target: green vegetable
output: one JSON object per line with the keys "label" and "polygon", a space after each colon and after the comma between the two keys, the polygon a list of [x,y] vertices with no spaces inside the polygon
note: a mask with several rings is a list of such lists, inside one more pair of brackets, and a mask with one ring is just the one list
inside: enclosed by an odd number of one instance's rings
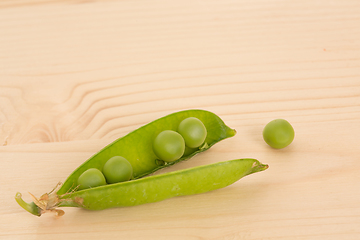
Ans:
{"label": "green vegetable", "polygon": [[126,181],[130,180],[132,176],[133,172],[133,170],[131,164],[123,157],[119,156],[115,156],[111,158],[105,163],[105,164],[103,168],[103,172],[106,179],[107,183],[114,183]]}
{"label": "green vegetable", "polygon": [[172,162],[179,159],[184,154],[185,148],[185,142],[182,136],[178,133],[174,131],[170,130],[165,130],[158,134],[156,138],[154,139],[153,144],[153,148],[154,152],[158,158],[166,162]]}
{"label": "green vegetable", "polygon": [[79,187],[78,189],[80,190],[88,188],[92,188],[107,184],[104,176],[102,172],[99,170],[95,168],[90,168],[81,174],[78,179],[77,184]]}
{"label": "green vegetable", "polygon": [[274,148],[279,149],[283,148],[289,145],[293,140],[295,135],[294,130],[290,123],[287,121],[283,119],[275,119],[267,124],[264,129],[263,132],[263,137],[266,143],[270,146]]}
{"label": "green vegetable", "polygon": [[226,161],[192,168],[143,178],[125,182],[93,188],[66,194],[59,197],[59,207],[80,207],[91,210],[99,210],[116,207],[125,207],[160,201],[177,196],[190,195],[202,193],[225,187],[237,181],[244,176],[267,169],[269,165],[261,164],[257,159],[236,159],[234,160]]}
{"label": "green vegetable", "polygon": [[[118,206],[128,206],[157,201],[180,195],[187,195],[205,192],[226,186],[248,174],[266,169],[268,165],[263,165],[253,159],[237,160],[209,165],[155,176],[144,177],[158,170],[172,165],[189,158],[209,148],[221,140],[234,136],[236,132],[225,125],[223,121],[213,113],[202,110],[188,110],[171,114],[145,125],[110,144],[82,164],[69,176],[59,189],[55,188],[50,192],[37,198],[32,195],[33,203],[27,203],[22,200],[20,192],[16,194],[16,201],[26,210],[35,215],[39,216],[45,212],[54,212],[59,216],[64,215],[63,211],[56,208],[62,206],[75,206],[90,209],[101,209]],[[182,157],[171,162],[165,162],[156,155],[153,149],[153,144],[156,137],[164,131],[176,131],[183,120],[191,117],[199,119],[205,126],[207,133],[204,143],[200,147],[194,148],[186,147],[186,151],[182,153]],[[114,156],[121,156],[128,160],[133,169],[132,180],[95,187],[88,183],[83,184],[82,176],[90,170],[95,168],[97,172],[103,171],[109,179],[106,165],[107,161]],[[84,185],[91,188],[83,189]]]}
{"label": "green vegetable", "polygon": [[182,136],[184,138],[186,146],[190,148],[196,148],[201,146],[204,142],[207,135],[207,131],[205,126],[198,118],[192,117],[190,117],[185,119],[179,124],[178,131]]}
{"label": "green vegetable", "polygon": [[[132,166],[133,170],[133,179],[141,178],[161,169],[172,165],[184,160],[188,159],[201,152],[205,151],[218,142],[224,139],[234,136],[236,131],[226,126],[222,120],[215,114],[204,110],[187,110],[174,113],[158,119],[143,126],[116,140],[91,157],[75,170],[66,180],[58,191],[59,196],[75,189],[77,185],[77,179],[83,172],[90,168],[102,169],[107,160],[114,156],[121,156],[127,159]],[[176,131],[181,121],[189,117],[195,117],[202,121],[206,127],[208,133],[203,147],[196,149],[193,153],[192,151],[187,155],[183,155],[180,159],[168,163],[159,161],[153,150],[153,142],[156,136],[161,132],[165,130],[171,130]]]}
{"label": "green vegetable", "polygon": [[[267,169],[269,165],[265,165],[254,159],[238,159],[234,160],[221,162],[163,174],[148,177],[132,181],[124,182],[113,185],[109,185],[77,192],[65,196],[60,206],[82,207],[91,210],[100,210],[115,207],[121,207],[132,206],[159,201],[177,196],[190,195],[202,193],[225,187],[235,182],[244,176]],[[103,196],[108,196],[105,202]]]}

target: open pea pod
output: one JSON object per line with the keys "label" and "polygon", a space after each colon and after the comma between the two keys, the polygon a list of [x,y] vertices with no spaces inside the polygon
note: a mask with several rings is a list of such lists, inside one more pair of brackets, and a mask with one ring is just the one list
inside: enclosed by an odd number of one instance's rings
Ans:
{"label": "open pea pod", "polygon": [[[91,157],[74,171],[66,180],[57,193],[61,195],[76,187],[78,177],[86,170],[90,168],[96,168],[101,170],[106,162],[110,158],[114,156],[121,156],[127,159],[131,164],[133,168],[133,179],[141,178],[165,167],[178,163],[206,150],[221,140],[234,136],[237,131],[226,126],[222,120],[215,114],[204,110],[187,110],[174,113],[158,119],[143,126],[116,140]],[[184,156],[177,160],[169,163],[165,163],[158,159],[154,152],[152,147],[155,137],[161,132],[165,130],[172,130],[176,131],[181,121],[189,117],[195,117],[201,120],[207,129],[207,136],[204,145],[192,151],[187,151]]]}
{"label": "open pea pod", "polygon": [[[221,140],[234,136],[237,131],[226,126],[222,120],[215,114],[204,110],[187,110],[171,114],[156,120],[135,130],[127,135],[116,140],[91,157],[81,165],[69,176],[56,193],[58,197],[75,190],[77,186],[77,181],[80,175],[89,168],[96,168],[101,170],[108,159],[114,156],[121,156],[126,158],[131,164],[133,168],[133,179],[138,179],[154,172],[162,168],[167,167],[181,161],[188,159],[197,154],[206,150]],[[169,163],[165,163],[157,158],[152,148],[152,144],[155,137],[161,132],[165,130],[172,130],[176,131],[181,121],[189,117],[195,117],[202,121],[206,128],[207,134],[204,144],[199,148],[187,150],[183,156],[177,160]],[[28,204],[21,199],[21,195],[19,192],[16,196],[17,202],[27,210],[35,215],[39,215],[42,209],[50,209],[57,204],[57,200],[50,198],[49,194],[45,194],[39,199],[32,196],[34,203]],[[111,184],[110,188],[117,184]]]}

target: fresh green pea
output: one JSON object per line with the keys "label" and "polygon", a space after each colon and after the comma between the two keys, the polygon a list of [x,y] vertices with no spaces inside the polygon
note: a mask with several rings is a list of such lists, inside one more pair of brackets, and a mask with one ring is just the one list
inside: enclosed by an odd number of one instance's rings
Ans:
{"label": "fresh green pea", "polygon": [[275,119],[267,124],[264,129],[263,132],[263,137],[266,143],[270,146],[277,149],[285,148],[287,146],[293,141],[295,133],[293,128],[289,122],[283,119]]}
{"label": "fresh green pea", "polygon": [[153,145],[153,149],[156,155],[162,160],[168,162],[172,162],[179,159],[184,153],[185,149],[185,142],[182,136],[178,133],[174,131],[170,130],[165,130],[158,134],[154,140]]}
{"label": "fresh green pea", "polygon": [[81,174],[78,179],[78,183],[79,187],[78,190],[84,190],[82,189],[92,188],[104,185],[106,184],[106,181],[104,176],[101,171],[95,168],[90,168]]}
{"label": "fresh green pea", "polygon": [[190,147],[191,148],[196,148],[202,145],[203,144],[205,140],[207,135],[207,131],[205,125],[197,118],[193,117],[189,117],[180,122],[178,129],[178,131],[183,137],[185,141],[186,146]]}
{"label": "fresh green pea", "polygon": [[115,156],[111,158],[105,163],[105,164],[103,168],[103,172],[106,179],[107,183],[115,183],[120,182],[127,181],[131,179],[133,173],[133,169],[131,165],[128,160],[123,157],[119,156]]}

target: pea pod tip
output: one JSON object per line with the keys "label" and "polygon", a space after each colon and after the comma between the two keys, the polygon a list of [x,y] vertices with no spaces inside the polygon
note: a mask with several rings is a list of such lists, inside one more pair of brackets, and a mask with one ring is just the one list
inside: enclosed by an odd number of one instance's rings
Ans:
{"label": "pea pod tip", "polygon": [[251,173],[253,173],[263,171],[269,168],[269,165],[268,164],[264,164],[258,161],[255,161],[253,164],[251,171]]}
{"label": "pea pod tip", "polygon": [[229,136],[232,137],[236,135],[237,133],[236,129],[231,129],[231,127],[228,131]]}

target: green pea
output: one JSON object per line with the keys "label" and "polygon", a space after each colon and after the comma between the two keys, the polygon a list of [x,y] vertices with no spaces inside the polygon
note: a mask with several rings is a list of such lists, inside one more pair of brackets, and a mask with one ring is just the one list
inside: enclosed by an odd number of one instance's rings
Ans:
{"label": "green pea", "polygon": [[185,141],[186,146],[190,147],[191,148],[196,148],[202,145],[204,142],[207,135],[207,131],[205,126],[198,118],[192,117],[190,117],[185,119],[179,124],[178,131],[183,137]]}
{"label": "green pea", "polygon": [[179,159],[184,153],[185,149],[185,142],[182,136],[178,133],[174,131],[170,130],[166,130],[158,134],[153,143],[153,149],[157,157],[158,157],[162,160],[168,162],[172,162]]}
{"label": "green pea", "polygon": [[123,157],[119,156],[115,156],[111,158],[105,163],[105,164],[103,168],[103,172],[106,179],[107,183],[115,183],[120,182],[127,181],[131,179],[133,173],[133,169],[131,165],[128,160]]}
{"label": "green pea", "polygon": [[293,128],[289,122],[283,119],[275,119],[267,124],[264,129],[263,132],[263,137],[266,143],[270,146],[277,149],[285,148],[287,146],[293,141],[295,133]]}
{"label": "green pea", "polygon": [[90,168],[81,174],[78,179],[78,183],[79,187],[78,190],[97,187],[106,184],[106,181],[104,176],[101,171],[95,168]]}

